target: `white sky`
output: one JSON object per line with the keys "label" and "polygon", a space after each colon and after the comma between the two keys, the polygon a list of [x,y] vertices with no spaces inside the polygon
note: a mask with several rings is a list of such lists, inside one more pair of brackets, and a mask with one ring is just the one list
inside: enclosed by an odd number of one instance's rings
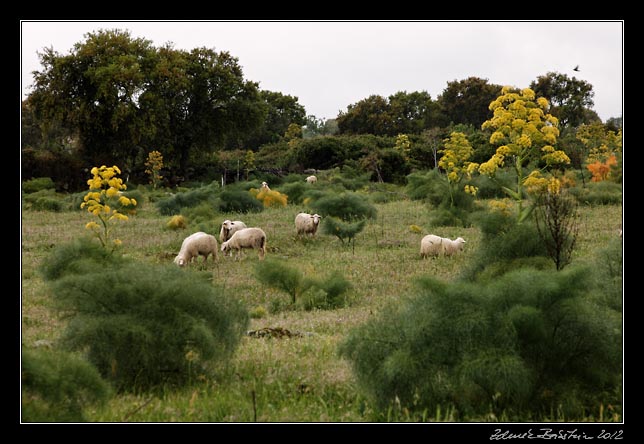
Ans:
{"label": "white sky", "polygon": [[[68,54],[74,44],[85,40],[85,34],[100,29],[129,29],[133,37],[151,40],[156,47],[171,41],[177,49],[190,49],[203,46],[229,52],[238,59],[246,79],[259,82],[261,89],[297,96],[308,113],[320,118],[334,118],[349,105],[373,94],[387,96],[399,91],[428,91],[434,100],[445,88],[448,82],[474,76],[488,79],[490,83],[526,87],[539,76],[554,71],[582,79],[593,85],[595,109],[602,120],[623,115],[623,21],[586,22],[115,22],[36,22],[22,21],[21,26],[21,85],[23,97],[29,93],[33,78],[31,72],[42,69],[36,52],[48,46],[62,54]],[[580,73],[571,70],[580,65]]]}

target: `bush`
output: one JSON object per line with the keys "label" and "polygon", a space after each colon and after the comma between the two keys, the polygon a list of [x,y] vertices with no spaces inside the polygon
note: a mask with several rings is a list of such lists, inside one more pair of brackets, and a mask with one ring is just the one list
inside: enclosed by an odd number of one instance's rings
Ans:
{"label": "bush", "polygon": [[50,177],[40,177],[27,180],[22,183],[22,189],[25,194],[28,194],[43,190],[55,190],[55,185],[53,181]]}
{"label": "bush", "polygon": [[269,259],[257,264],[255,270],[255,277],[263,284],[284,292],[291,296],[291,304],[295,304],[303,293],[310,288],[312,282],[304,277],[303,273],[299,270],[291,267],[280,261]]}
{"label": "bush", "polygon": [[547,250],[532,219],[527,220],[520,224],[516,222],[516,214],[494,211],[476,213],[475,219],[481,230],[482,235],[481,244],[469,266],[464,272],[463,276],[467,279],[474,280],[488,280],[494,278],[514,269],[519,268],[528,264],[541,269],[550,267]]}
{"label": "bush", "polygon": [[104,248],[98,243],[87,237],[80,237],[71,242],[57,246],[50,254],[46,260],[41,263],[40,270],[41,274],[46,281],[54,281],[71,274],[82,274],[91,273],[96,270],[109,267],[118,266],[127,261],[123,257]]}
{"label": "bush", "polygon": [[314,280],[312,284],[312,289],[304,296],[302,305],[306,310],[319,309],[332,309],[344,307],[348,305],[348,301],[344,295],[351,287],[350,282],[346,280],[342,274],[338,272],[332,272],[326,279],[320,280]]}
{"label": "bush", "polygon": [[213,204],[209,201],[205,201],[195,206],[185,209],[183,213],[188,220],[193,224],[206,223],[210,222],[217,217],[217,212]]}
{"label": "bush", "polygon": [[78,357],[69,353],[41,349],[34,350],[22,349],[22,422],[76,422],[87,421],[83,410],[92,404],[105,402],[110,394],[109,386],[100,376],[97,370],[92,365]]}
{"label": "bush", "polygon": [[480,199],[501,198],[507,197],[507,194],[503,191],[502,186],[511,189],[516,186],[517,180],[517,176],[515,171],[508,168],[500,169],[495,173],[495,178],[493,179],[486,175],[477,175],[467,182],[478,188],[477,195]]}
{"label": "bush", "polygon": [[417,294],[403,303],[382,311],[380,316],[353,330],[340,348],[340,354],[350,360],[360,386],[382,412],[395,403],[418,413],[455,406],[461,415],[505,414],[511,417],[526,412],[548,414],[553,408],[562,407],[565,416],[585,416],[601,402],[614,402],[606,394],[618,388],[621,369],[621,318],[610,315],[606,308],[592,303],[586,296],[589,283],[589,269],[570,268],[560,272],[525,269],[513,271],[486,285],[460,282],[446,283],[428,277],[419,283]]}
{"label": "bush", "polygon": [[236,189],[228,189],[228,188],[221,192],[220,196],[221,202],[218,209],[222,212],[238,212],[242,213],[253,212],[261,212],[264,208],[263,204],[254,197],[247,191]]}
{"label": "bush", "polygon": [[604,304],[621,313],[622,309],[623,289],[623,248],[622,237],[609,240],[607,246],[596,252],[593,269],[595,270],[594,276],[595,282],[594,286],[596,295],[599,300],[599,303]]}
{"label": "bush", "polygon": [[272,303],[271,312],[277,312],[287,308],[301,307],[306,310],[319,309],[332,309],[345,306],[348,302],[343,295],[352,285],[338,272],[333,272],[323,280],[305,276],[299,269],[292,267],[281,261],[269,259],[257,264],[255,270],[255,276],[262,283],[270,287],[284,292],[291,296],[290,306],[280,303]]}
{"label": "bush", "polygon": [[[436,168],[428,172],[416,172],[407,176],[407,184],[405,191],[411,200],[425,200],[437,205],[442,201],[441,195],[443,194],[442,185],[443,180],[441,180],[439,171]],[[441,187],[438,192],[436,190],[437,186]]]}
{"label": "bush", "polygon": [[288,197],[287,195],[275,190],[267,190],[263,188],[258,189],[254,189],[248,190],[250,194],[262,203],[265,208],[276,207],[284,207],[287,205]]}
{"label": "bush", "polygon": [[369,201],[357,193],[350,192],[346,192],[341,194],[328,194],[316,200],[312,206],[317,213],[323,216],[332,216],[340,219],[343,221],[353,221],[363,219],[375,219],[377,216],[377,211],[375,207],[369,203]]}
{"label": "bush", "polygon": [[175,215],[170,218],[166,225],[167,228],[174,230],[187,228],[188,224],[186,218],[182,215]]}
{"label": "bush", "polygon": [[290,182],[283,185],[280,188],[284,194],[288,196],[288,198],[292,204],[302,204],[304,198],[307,191],[311,190],[311,185],[307,184],[303,181],[299,182]]}
{"label": "bush", "polygon": [[119,391],[139,391],[184,384],[201,374],[210,370],[213,363],[223,363],[232,354],[247,326],[248,314],[235,299],[214,289],[207,279],[195,279],[195,275],[173,266],[155,266],[131,262],[96,267],[95,251],[89,250],[87,256],[77,258],[85,267],[70,267],[72,263],[64,254],[55,255],[48,262],[53,270],[85,270],[81,273],[64,273],[52,283],[52,291],[56,307],[71,318],[61,342],[67,349],[86,352],[90,362],[96,366],[103,377],[112,382]]}
{"label": "bush", "polygon": [[600,182],[588,182],[584,187],[577,186],[568,189],[569,193],[575,197],[581,204],[595,205],[610,204],[618,204],[622,202],[622,188],[621,184],[608,181],[602,181]]}
{"label": "bush", "polygon": [[204,202],[210,202],[213,206],[216,197],[219,190],[215,182],[210,185],[197,188],[196,189],[178,193],[172,196],[157,201],[156,204],[157,208],[162,215],[170,216],[174,214],[180,214],[184,208],[188,208],[196,206]]}
{"label": "bush", "polygon": [[323,219],[322,228],[322,234],[333,235],[339,238],[343,244],[346,239],[349,243],[358,234],[363,230],[366,225],[366,219],[358,220],[354,222],[350,222],[344,221],[336,217],[328,216]]}

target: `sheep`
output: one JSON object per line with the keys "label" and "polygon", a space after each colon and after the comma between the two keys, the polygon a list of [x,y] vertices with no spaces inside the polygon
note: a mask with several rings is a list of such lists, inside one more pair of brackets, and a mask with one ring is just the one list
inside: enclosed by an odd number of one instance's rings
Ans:
{"label": "sheep", "polygon": [[267,183],[267,182],[263,181],[265,182],[262,182],[260,190],[270,191],[270,189]]}
{"label": "sheep", "polygon": [[322,217],[317,214],[312,215],[308,213],[299,213],[295,219],[295,224],[298,235],[309,234],[315,236],[320,220]]}
{"label": "sheep", "polygon": [[449,239],[430,234],[425,236],[421,241],[420,256],[425,259],[428,256],[437,256],[441,254],[448,256],[453,254],[463,249],[464,244],[466,241],[460,237],[454,240]]}
{"label": "sheep", "polygon": [[206,262],[209,255],[212,254],[214,262],[218,260],[217,249],[218,251],[218,246],[216,238],[213,236],[203,232],[197,232],[187,237],[186,237],[182,243],[181,249],[174,261],[178,266],[182,267],[192,262],[194,258],[200,255],[204,256],[204,263]]}
{"label": "sheep", "polygon": [[264,260],[266,248],[266,235],[262,229],[258,228],[245,228],[235,232],[230,239],[221,244],[221,251],[225,253],[235,248],[237,251],[236,257],[239,258],[241,253],[241,249],[248,248],[258,249],[259,257],[260,260]]}
{"label": "sheep", "polygon": [[306,182],[310,184],[313,184],[317,182],[317,177],[313,175],[306,177]]}
{"label": "sheep", "polygon": [[235,232],[239,230],[247,227],[245,223],[241,221],[235,221],[225,220],[222,224],[220,234],[220,241],[221,243],[225,242],[230,239],[230,238]]}

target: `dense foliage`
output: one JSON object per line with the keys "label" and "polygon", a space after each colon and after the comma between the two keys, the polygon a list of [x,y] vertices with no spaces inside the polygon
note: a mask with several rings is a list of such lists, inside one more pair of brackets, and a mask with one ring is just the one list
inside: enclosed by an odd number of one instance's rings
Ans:
{"label": "dense foliage", "polygon": [[110,395],[110,387],[101,377],[95,367],[81,358],[70,353],[45,349],[34,350],[22,349],[22,369],[21,373],[22,385],[22,422],[80,422],[86,420],[84,409],[93,404],[104,403]]}
{"label": "dense foliage", "polygon": [[44,266],[44,275],[50,280],[55,303],[60,311],[70,319],[62,341],[64,348],[86,353],[89,361],[96,366],[102,376],[114,384],[118,391],[138,391],[185,383],[230,357],[247,325],[248,314],[239,303],[217,290],[205,279],[199,279],[173,266],[156,266],[124,260],[101,251],[81,239],[71,244],[58,247]]}
{"label": "dense foliage", "polygon": [[523,268],[508,273],[487,284],[461,282],[445,283],[430,277],[421,281],[414,296],[383,311],[378,317],[355,329],[342,346],[341,353],[350,360],[360,384],[373,400],[384,410],[395,402],[418,413],[452,405],[463,415],[504,414],[512,418],[520,417],[525,410],[546,412],[557,406],[570,415],[583,414],[597,402],[613,402],[613,390],[618,387],[621,368],[621,314],[588,298],[589,270],[576,268],[559,272]]}

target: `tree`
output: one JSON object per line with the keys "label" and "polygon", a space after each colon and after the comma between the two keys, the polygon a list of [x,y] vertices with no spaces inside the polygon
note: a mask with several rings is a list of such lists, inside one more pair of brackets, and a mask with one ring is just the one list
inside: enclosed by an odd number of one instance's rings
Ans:
{"label": "tree", "polygon": [[389,96],[390,111],[393,121],[392,136],[394,133],[415,134],[420,134],[425,128],[429,128],[432,124],[437,112],[437,105],[431,98],[430,94],[425,91],[408,93],[404,90],[393,95]]}
{"label": "tree", "polygon": [[489,108],[493,111],[494,115],[491,119],[484,122],[481,128],[493,130],[490,139],[490,144],[498,146],[495,153],[490,159],[479,166],[479,172],[493,178],[498,168],[508,161],[512,163],[517,175],[516,189],[503,188],[504,192],[517,201],[519,208],[519,221],[525,219],[530,213],[533,208],[529,207],[524,212],[522,207],[524,182],[527,178],[534,177],[532,173],[526,178],[523,170],[525,165],[532,161],[542,160],[546,163],[546,167],[563,163],[571,163],[568,157],[563,151],[554,149],[559,134],[558,120],[549,113],[549,102],[543,97],[536,98],[534,91],[528,88],[519,91],[508,86],[502,88],[500,96],[489,104]]}
{"label": "tree", "polygon": [[476,127],[480,127],[484,121],[488,119],[492,116],[488,106],[499,94],[502,86],[494,84],[489,84],[487,79],[483,79],[476,77],[470,77],[464,80],[448,82],[447,86],[439,97],[437,101],[444,118],[446,121],[444,126],[450,123],[459,124],[470,124]]}
{"label": "tree", "polygon": [[295,124],[299,126],[305,125],[307,121],[305,109],[298,101],[298,97],[265,90],[258,92],[266,110],[266,116],[260,126],[249,136],[243,138],[243,145],[248,146],[255,150],[264,144],[273,143],[280,141],[290,125]]}
{"label": "tree", "polygon": [[261,101],[257,83],[245,81],[237,59],[226,52],[219,53],[207,48],[197,48],[188,52],[173,49],[170,44],[156,49],[148,40],[131,38],[129,31],[103,30],[88,34],[84,42],[77,43],[68,55],[61,55],[48,48],[41,55],[42,71],[34,72],[34,92],[30,95],[39,122],[58,122],[78,135],[82,156],[88,163],[111,164],[117,159],[129,171],[139,157],[143,161],[144,146],[154,146],[165,153],[168,163],[177,162],[184,171],[192,153],[209,152],[224,146],[225,142],[254,129],[260,124],[266,113]]}
{"label": "tree", "polygon": [[136,154],[134,150],[141,142],[142,130],[145,122],[137,102],[144,88],[145,79],[150,75],[150,66],[145,62],[154,50],[149,40],[131,38],[129,33],[116,30],[102,31],[95,33],[87,33],[85,42],[76,44],[68,55],[57,54],[52,48],[47,48],[39,55],[43,70],[34,72],[34,90],[30,96],[37,119],[45,125],[60,124],[78,132],[83,157],[99,164],[113,163],[117,156],[123,164],[130,164]]}
{"label": "tree", "polygon": [[318,118],[313,115],[308,115],[305,119],[304,125],[302,129],[304,139],[326,135],[333,135],[337,133],[338,129],[336,119],[330,119]]}
{"label": "tree", "polygon": [[594,93],[592,85],[586,81],[573,77],[571,78],[564,74],[553,72],[548,72],[545,76],[540,76],[530,84],[530,88],[534,91],[537,96],[546,98],[551,104],[551,114],[559,120],[561,127],[576,127],[583,123],[587,122],[587,109],[594,105],[593,99]]}
{"label": "tree", "polygon": [[340,112],[337,118],[338,128],[340,134],[363,134],[386,135],[392,135],[393,123],[390,113],[390,107],[388,101],[384,97],[377,95],[372,95],[367,98],[348,106],[346,112]]}

